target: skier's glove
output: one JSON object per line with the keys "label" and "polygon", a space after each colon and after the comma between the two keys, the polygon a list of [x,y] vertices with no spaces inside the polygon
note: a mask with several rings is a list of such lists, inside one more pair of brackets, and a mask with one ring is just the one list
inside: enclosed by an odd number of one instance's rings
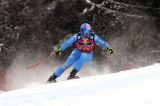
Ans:
{"label": "skier's glove", "polygon": [[61,49],[57,49],[55,52],[55,54],[60,56],[62,54],[62,50]]}
{"label": "skier's glove", "polygon": [[113,50],[111,48],[107,48],[107,50],[110,55],[113,54]]}

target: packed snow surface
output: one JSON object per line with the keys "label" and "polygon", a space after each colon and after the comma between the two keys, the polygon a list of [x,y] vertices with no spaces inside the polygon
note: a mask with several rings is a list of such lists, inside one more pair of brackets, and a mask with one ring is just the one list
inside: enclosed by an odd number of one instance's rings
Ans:
{"label": "packed snow surface", "polygon": [[153,65],[137,69],[130,70],[126,71],[122,71],[117,73],[105,75],[102,75],[91,77],[82,78],[73,80],[63,81],[55,83],[49,84],[44,84],[33,86],[33,85],[29,87],[17,90],[15,90],[7,92],[0,93],[0,106],[160,106],[160,64],[155,64]]}

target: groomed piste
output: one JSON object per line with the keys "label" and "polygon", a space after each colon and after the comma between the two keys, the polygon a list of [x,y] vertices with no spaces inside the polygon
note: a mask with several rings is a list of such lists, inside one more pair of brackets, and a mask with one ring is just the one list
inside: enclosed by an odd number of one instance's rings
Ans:
{"label": "groomed piste", "polygon": [[43,84],[29,87],[17,90],[15,90],[7,92],[0,93],[0,106],[160,106],[159,97],[160,99],[160,63],[159,65],[158,63],[153,65],[137,69],[130,70],[106,75],[101,75],[92,77],[88,77],[72,80],[63,81],[55,83],[47,84]]}

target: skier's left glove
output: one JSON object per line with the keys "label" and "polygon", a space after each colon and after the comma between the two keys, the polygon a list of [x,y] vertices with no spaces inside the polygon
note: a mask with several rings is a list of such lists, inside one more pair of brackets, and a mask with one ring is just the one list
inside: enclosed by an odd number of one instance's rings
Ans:
{"label": "skier's left glove", "polygon": [[110,55],[113,54],[113,50],[111,48],[107,48],[107,50]]}

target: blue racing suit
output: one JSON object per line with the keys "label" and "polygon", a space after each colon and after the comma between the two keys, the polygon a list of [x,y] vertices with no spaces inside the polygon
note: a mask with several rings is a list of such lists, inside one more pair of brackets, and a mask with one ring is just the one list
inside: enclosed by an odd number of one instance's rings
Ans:
{"label": "blue racing suit", "polygon": [[[93,51],[89,52],[83,52],[79,50],[76,48],[75,48],[70,55],[67,60],[64,64],[57,68],[54,74],[58,77],[67,69],[71,66],[73,65],[73,69],[74,69],[78,72],[79,72],[83,65],[89,63],[91,60],[92,62],[93,55]],[[61,44],[60,49],[60,50],[65,51],[68,47],[72,45],[76,42],[77,42],[77,38],[78,34],[76,34],[72,36],[67,40],[63,43]],[[98,35],[94,34],[93,33],[94,37],[94,42],[98,45],[99,45],[104,48],[106,48],[106,49],[110,47],[108,43],[101,39]],[[81,39],[89,39],[87,38],[81,37],[83,38]]]}

